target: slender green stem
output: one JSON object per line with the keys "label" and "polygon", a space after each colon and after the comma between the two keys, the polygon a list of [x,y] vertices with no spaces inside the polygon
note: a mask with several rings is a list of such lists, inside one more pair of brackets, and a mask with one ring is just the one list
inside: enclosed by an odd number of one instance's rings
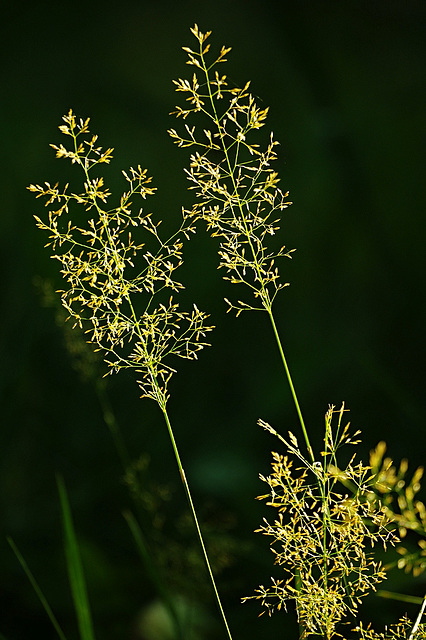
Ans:
{"label": "slender green stem", "polygon": [[[173,621],[177,640],[184,640],[184,629],[172,598],[166,586],[163,577],[154,562],[141,528],[134,515],[129,511],[124,511],[124,515],[134,539],[141,558],[151,581],[156,588]],[[125,473],[131,468],[131,461],[129,453],[116,420],[110,401],[106,392],[103,379],[95,384],[98,397],[103,413],[104,420],[108,427],[113,438],[123,469]],[[135,475],[136,490],[140,496],[141,490],[139,481]],[[140,506],[137,499],[135,499],[135,506],[140,513]]]}
{"label": "slender green stem", "polygon": [[[303,625],[301,623],[299,613],[300,605],[298,600],[296,600],[296,608],[298,621],[299,635],[299,640],[303,638],[305,630],[304,629]],[[295,570],[295,586],[296,590],[300,593],[302,585],[302,582],[299,570]]]}
{"label": "slender green stem", "polygon": [[[202,549],[204,557],[216,598],[227,632],[229,639],[232,640],[232,636],[227,621],[214,578],[196,513],[189,487],[181,461],[171,425],[166,408],[166,394],[159,386],[155,372],[151,370],[152,383],[156,391],[157,402],[163,413],[166,423],[177,462],[180,474],[185,490]],[[127,295],[126,298],[131,310],[132,317],[135,323],[141,343],[145,345],[145,341],[142,335],[130,295]],[[110,242],[112,245],[108,226],[104,222],[105,231]],[[100,216],[101,213],[95,198],[92,198]],[[88,169],[84,168],[87,180],[89,180]]]}
{"label": "slender green stem", "polygon": [[420,610],[412,630],[409,636],[408,640],[414,640],[416,633],[423,615],[426,607],[426,594],[423,599],[423,602]]}
{"label": "slender green stem", "polygon": [[182,482],[184,486],[187,498],[198,535],[207,568],[213,588],[218,606],[227,632],[228,638],[232,640],[232,637],[225,613],[223,608],[210,563],[208,555],[201,530],[189,487],[183,467],[168,414],[165,406],[161,406],[162,410],[167,427],[178,466]]}
{"label": "slender green stem", "polygon": [[213,120],[218,130],[219,136],[225,156],[229,175],[233,184],[234,195],[237,199],[246,238],[252,254],[258,280],[261,286],[260,289],[262,303],[269,316],[286,374],[306,444],[308,452],[313,462],[315,461],[313,452],[298,400],[284,352],[272,311],[272,303],[263,278],[262,269],[258,262],[257,256],[247,225],[245,214],[243,210],[243,204],[239,195],[238,188],[235,178],[235,171],[232,165],[228,152],[228,148],[225,142],[220,120],[216,108],[213,96],[210,78],[209,71],[204,59],[202,42],[200,44],[200,57],[203,71],[205,75],[209,98],[213,113]]}
{"label": "slender green stem", "polygon": [[272,326],[274,334],[280,354],[286,374],[289,385],[300,423],[309,454],[314,463],[315,459],[303,417],[295,389],[287,362],[285,356],[282,344],[271,308],[267,309],[267,310]]}

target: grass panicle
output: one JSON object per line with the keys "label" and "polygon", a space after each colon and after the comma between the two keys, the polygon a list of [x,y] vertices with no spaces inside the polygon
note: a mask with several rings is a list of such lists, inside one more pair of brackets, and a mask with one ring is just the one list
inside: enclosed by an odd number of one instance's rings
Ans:
{"label": "grass panicle", "polygon": [[[266,522],[259,531],[273,538],[272,548],[276,562],[284,570],[285,578],[274,579],[270,588],[260,587],[257,597],[269,612],[283,608],[289,600],[295,601],[302,636],[317,634],[329,640],[335,633],[337,624],[349,614],[356,614],[360,599],[385,578],[384,567],[365,551],[365,544],[397,542],[396,530],[403,535],[404,529],[401,518],[409,519],[412,528],[423,529],[424,505],[419,501],[413,501],[421,471],[417,471],[404,496],[399,495],[398,502],[401,516],[396,526],[390,498],[386,500],[383,489],[375,493],[380,473],[352,460],[342,472],[338,467],[337,450],[344,444],[354,444],[342,422],[344,407],[339,411],[336,432],[332,429],[333,407],[326,414],[324,450],[319,457],[314,454],[273,311],[273,304],[278,294],[288,283],[281,280],[277,261],[284,257],[291,258],[294,250],[276,244],[275,237],[280,228],[282,212],[290,205],[289,192],[279,187],[279,176],[273,165],[277,159],[277,143],[272,132],[265,137],[260,131],[266,123],[269,109],[259,107],[247,81],[241,89],[229,80],[223,69],[231,48],[224,46],[214,55],[210,46],[211,31],[202,32],[195,23],[191,31],[196,41],[195,47],[183,47],[192,71],[191,77],[174,80],[175,90],[185,97],[184,104],[177,105],[173,113],[183,124],[180,129],[170,128],[169,135],[180,148],[189,150],[188,165],[185,172],[196,197],[186,216],[204,222],[211,235],[219,238],[219,268],[225,271],[224,279],[248,289],[252,294],[250,299],[233,301],[225,300],[238,317],[244,311],[258,310],[267,312],[304,438],[307,454],[303,453],[294,434],[286,440],[264,421],[260,425],[283,441],[289,455],[273,454],[273,474],[264,480],[269,485],[268,504],[278,509],[278,516],[272,525]],[[399,491],[403,485],[400,479],[388,489]],[[420,573],[421,557],[415,569]]]}
{"label": "grass panicle", "polygon": [[[176,358],[196,359],[200,350],[207,346],[208,316],[194,304],[190,311],[182,311],[175,299],[183,286],[175,274],[184,261],[183,248],[202,220],[211,236],[219,238],[219,266],[226,280],[251,294],[246,300],[225,300],[238,317],[246,311],[266,311],[303,435],[304,447],[291,430],[285,438],[262,419],[258,424],[278,440],[285,453],[272,452],[272,470],[270,476],[260,476],[268,491],[260,497],[274,513],[256,531],[268,537],[278,575],[243,600],[258,600],[269,615],[292,604],[297,614],[301,639],[313,635],[328,640],[341,636],[341,624],[357,614],[364,595],[376,590],[391,565],[384,566],[374,555],[376,548],[388,549],[410,534],[418,536],[418,550],[414,553],[399,545],[397,566],[418,576],[426,566],[426,508],[417,498],[423,469],[417,469],[408,481],[406,460],[397,468],[385,454],[386,446],[381,442],[371,453],[368,466],[357,460],[355,454],[342,464],[341,448],[359,444],[357,431],[353,436],[344,421],[345,407],[330,406],[325,418],[323,451],[314,453],[274,315],[276,295],[290,284],[282,279],[279,269],[281,258],[291,258],[295,249],[289,249],[278,240],[282,214],[291,204],[288,191],[282,188],[276,167],[278,143],[272,133],[264,133],[269,108],[259,107],[247,81],[241,89],[222,72],[231,48],[223,46],[214,55],[210,45],[211,31],[201,32],[196,23],[191,30],[197,44],[184,47],[191,75],[174,81],[176,91],[185,99],[173,112],[181,126],[167,131],[178,147],[189,150],[186,174],[195,197],[191,207],[183,209],[179,228],[167,239],[162,238],[154,215],[132,205],[134,198],[148,199],[156,190],[147,171],[139,166],[122,172],[127,188],[112,208],[108,204],[112,195],[98,169],[112,160],[113,148],[103,149],[89,129],[90,119],[78,119],[70,109],[59,128],[70,144],[52,145],[57,157],[67,159],[82,171],[82,184],[75,193],[68,185],[29,185],[29,190],[46,201],[49,213],[43,218],[35,216],[37,226],[49,235],[48,245],[66,283],[59,293],[67,316],[83,331],[94,349],[102,354],[110,373],[133,369],[143,396],[154,400],[162,412],[227,637],[232,640],[167,409],[170,381],[176,370]],[[58,480],[64,525],[69,574],[82,640],[94,640],[94,636],[80,559],[64,484]],[[426,625],[422,623],[426,598],[413,625],[406,616],[379,634],[361,623],[354,629],[360,640],[426,639]],[[125,516],[137,548],[160,593],[164,586],[152,565],[142,528],[132,513]],[[103,395],[105,414],[130,479],[131,462]],[[178,638],[185,633],[167,589],[162,596],[173,618]],[[54,626],[56,622],[16,547],[15,553],[34,584]]]}
{"label": "grass panicle", "polygon": [[244,311],[262,310],[267,312],[288,382],[309,455],[313,461],[312,447],[274,316],[272,306],[279,291],[289,284],[282,282],[275,262],[278,258],[291,257],[293,250],[288,250],[283,246],[277,250],[270,250],[266,243],[268,236],[274,236],[279,228],[279,213],[289,206],[288,193],[278,187],[279,175],[270,165],[277,158],[275,148],[277,143],[271,133],[264,149],[251,138],[265,123],[269,109],[259,109],[249,89],[250,83],[246,83],[243,89],[229,86],[229,81],[216,67],[224,63],[231,48],[222,47],[218,56],[210,56],[210,45],[205,43],[212,32],[202,33],[196,24],[191,30],[198,43],[198,51],[183,47],[188,55],[187,63],[196,68],[191,81],[182,79],[175,81],[176,91],[187,94],[185,108],[177,106],[174,115],[185,120],[199,116],[206,125],[185,125],[182,134],[171,128],[169,134],[178,146],[194,148],[186,172],[198,199],[186,213],[190,217],[204,220],[211,235],[220,237],[219,256],[219,267],[226,270],[224,278],[232,283],[248,287],[252,294],[251,302],[226,300],[230,310],[234,309],[238,315]]}
{"label": "grass panicle", "polygon": [[[129,189],[121,195],[118,206],[106,208],[111,195],[101,176],[93,176],[93,171],[101,165],[110,163],[113,149],[102,150],[98,143],[98,136],[89,134],[89,119],[78,119],[70,109],[59,128],[62,134],[70,138],[71,150],[62,145],[52,145],[58,158],[64,158],[79,166],[83,173],[83,189],[78,193],[70,193],[68,184],[60,190],[58,184],[30,185],[28,190],[46,199],[45,206],[49,208],[47,221],[35,216],[37,226],[50,234],[47,245],[53,252],[52,257],[59,262],[67,287],[60,291],[62,303],[71,318],[88,333],[94,348],[102,351],[111,373],[127,367],[142,375],[139,381],[143,396],[156,400],[161,408],[165,408],[168,397],[168,383],[175,370],[169,362],[171,356],[196,360],[198,351],[207,345],[205,334],[213,329],[206,325],[207,315],[194,305],[191,312],[182,311],[172,297],[184,286],[175,278],[175,272],[183,262],[183,242],[195,231],[191,220],[184,213],[180,228],[164,242],[159,235],[159,221],[155,222],[151,213],[144,213],[143,208],[132,211],[132,198],[139,197],[144,200],[156,192],[146,170],[139,166],[122,173]],[[132,234],[139,226],[148,238],[143,242],[135,240]],[[73,222],[73,213],[79,218],[77,209],[83,209],[84,216],[81,225]],[[155,249],[151,250],[149,240],[153,240]]]}
{"label": "grass panicle", "polygon": [[[170,128],[169,134],[178,146],[191,148],[192,152],[186,174],[199,199],[186,214],[190,217],[204,220],[213,236],[221,238],[219,267],[226,270],[226,280],[249,287],[258,303],[236,302],[228,305],[238,313],[252,309],[269,310],[279,290],[288,284],[281,282],[275,260],[281,257],[291,257],[292,251],[282,247],[277,250],[268,250],[265,238],[275,235],[279,227],[279,213],[290,205],[287,192],[280,191],[278,173],[270,166],[277,158],[275,150],[277,144],[272,133],[263,151],[251,138],[252,134],[264,126],[268,110],[259,108],[249,90],[249,81],[243,88],[231,87],[227,77],[217,70],[225,61],[230,48],[223,47],[215,58],[210,55],[210,45],[205,43],[212,32],[202,33],[196,25],[191,30],[198,42],[198,50],[183,47],[188,55],[188,64],[196,67],[191,80],[181,79],[174,81],[177,92],[185,93],[187,105],[176,107],[175,116],[187,121],[182,133]],[[195,116],[203,116],[203,126],[191,125]]]}
{"label": "grass panicle", "polygon": [[[111,195],[102,176],[93,176],[93,170],[111,162],[113,149],[103,150],[98,144],[98,136],[89,132],[90,119],[78,119],[71,110],[63,118],[64,124],[59,127],[61,133],[71,139],[71,149],[63,145],[53,145],[57,158],[66,159],[79,166],[83,173],[83,185],[79,193],[70,192],[68,183],[64,188],[45,182],[43,186],[31,184],[28,189],[38,197],[44,197],[49,208],[47,221],[35,216],[37,226],[50,235],[47,245],[53,252],[52,258],[58,261],[67,287],[60,291],[62,304],[76,325],[86,332],[93,347],[102,352],[110,373],[130,368],[137,374],[142,396],[153,399],[161,409],[216,599],[228,636],[232,638],[211,568],[205,543],[167,409],[169,381],[176,370],[169,360],[175,356],[193,361],[206,345],[205,335],[214,328],[206,324],[208,316],[194,304],[191,312],[181,311],[172,296],[184,287],[175,277],[175,271],[183,264],[183,244],[195,230],[191,219],[184,210],[180,227],[169,239],[163,240],[159,234],[159,222],[141,208],[133,212],[132,199],[138,196],[144,200],[155,193],[151,178],[140,166],[122,172],[128,185],[117,206],[108,209],[107,204]],[[147,243],[133,239],[132,231],[139,227],[144,233]],[[82,223],[73,223],[73,215],[80,219],[83,212]],[[150,249],[153,240],[155,249]]]}
{"label": "grass panicle", "polygon": [[[340,447],[357,444],[358,432],[351,436],[348,425],[342,425],[344,407],[337,411],[331,406],[325,417],[324,449],[313,464],[301,452],[296,437],[290,432],[286,440],[265,422],[260,421],[261,426],[278,438],[285,446],[287,455],[273,453],[272,472],[269,477],[259,476],[268,487],[268,493],[259,497],[277,512],[272,522],[267,518],[257,532],[272,538],[271,549],[282,577],[273,579],[271,587],[258,587],[255,595],[244,600],[256,598],[270,615],[276,610],[285,609],[292,600],[295,604],[299,623],[305,635],[315,634],[328,639],[333,637],[337,625],[350,614],[355,615],[362,598],[377,586],[385,577],[383,566],[373,558],[372,549],[376,543],[387,544],[396,542],[396,538],[388,526],[389,522],[384,509],[369,502],[365,497],[369,490],[368,481],[371,469],[356,461],[354,454],[342,472],[336,464]],[[343,476],[357,488],[350,494],[345,492],[340,481]]]}

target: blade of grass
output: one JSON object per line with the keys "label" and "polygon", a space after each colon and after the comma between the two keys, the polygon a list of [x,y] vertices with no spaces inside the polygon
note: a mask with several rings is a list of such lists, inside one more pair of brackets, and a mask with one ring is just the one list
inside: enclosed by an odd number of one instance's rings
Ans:
{"label": "blade of grass", "polygon": [[57,483],[61,506],[62,517],[64,536],[64,544],[66,556],[69,579],[78,622],[81,640],[95,640],[91,615],[85,580],[80,555],[78,544],[72,519],[71,511],[68,498],[62,477],[58,476]]}
{"label": "blade of grass", "polygon": [[[67,640],[47,600],[27,564],[24,558],[17,547],[12,538],[8,537],[7,540],[25,573],[40,601],[48,616],[60,639],[61,640]],[[4,637],[0,634],[0,639],[3,640]]]}
{"label": "blade of grass", "polygon": [[384,590],[378,590],[376,595],[380,597],[405,602],[421,605],[423,602],[423,598],[415,596],[412,596],[400,593],[392,592]]}

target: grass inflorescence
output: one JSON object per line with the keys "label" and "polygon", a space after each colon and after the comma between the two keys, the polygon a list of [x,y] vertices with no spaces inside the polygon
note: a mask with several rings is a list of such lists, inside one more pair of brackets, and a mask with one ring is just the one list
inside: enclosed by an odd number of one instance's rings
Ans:
{"label": "grass inflorescence", "polygon": [[[353,435],[344,420],[345,406],[337,410],[331,405],[325,415],[323,449],[315,453],[310,440],[311,428],[305,423],[276,319],[274,301],[288,283],[282,280],[279,268],[281,258],[291,258],[294,250],[277,243],[282,214],[291,203],[275,168],[278,144],[272,132],[262,136],[269,109],[259,107],[247,81],[242,88],[230,82],[222,70],[231,48],[222,46],[215,55],[210,48],[210,31],[202,32],[196,24],[191,30],[197,44],[183,47],[192,75],[174,81],[176,91],[186,99],[172,112],[183,125],[168,129],[170,137],[180,148],[189,150],[186,174],[195,199],[190,207],[182,209],[180,225],[169,239],[162,238],[154,215],[132,205],[134,198],[145,200],[156,193],[149,175],[139,166],[122,172],[128,186],[114,207],[108,205],[112,195],[97,169],[111,161],[113,149],[103,150],[89,130],[89,119],[78,119],[70,109],[59,128],[71,145],[52,145],[58,158],[68,159],[82,171],[83,184],[78,194],[57,184],[30,185],[29,190],[46,200],[47,218],[36,217],[37,226],[49,235],[48,245],[66,283],[59,293],[68,316],[85,332],[88,342],[102,354],[111,374],[127,368],[134,372],[143,396],[155,401],[163,414],[227,637],[233,639],[220,598],[167,409],[170,379],[176,371],[176,357],[194,360],[207,344],[208,314],[194,305],[190,311],[182,311],[175,299],[183,286],[175,274],[184,261],[183,247],[201,221],[212,236],[219,238],[218,265],[227,281],[250,294],[246,299],[227,300],[228,310],[240,315],[254,310],[266,313],[295,407],[303,439],[303,447],[292,430],[285,437],[262,419],[258,424],[278,440],[285,453],[273,451],[271,475],[259,477],[268,489],[261,497],[274,517],[265,517],[257,532],[269,538],[277,577],[242,600],[257,600],[268,614],[294,606],[302,639],[311,635],[329,640],[343,636],[342,625],[357,616],[364,597],[375,590],[393,564],[384,564],[374,556],[377,547],[387,550],[410,532],[418,535],[418,551],[412,553],[399,545],[397,566],[418,575],[425,569],[426,511],[423,503],[416,499],[423,470],[418,468],[408,482],[406,460],[397,469],[390,458],[384,458],[384,442],[371,451],[369,465],[357,460],[355,454],[344,464],[339,449],[359,444],[359,431]],[[379,633],[360,623],[353,631],[360,640],[424,639],[423,605],[414,624],[406,617]],[[141,555],[146,555],[142,532],[132,514],[126,516]]]}

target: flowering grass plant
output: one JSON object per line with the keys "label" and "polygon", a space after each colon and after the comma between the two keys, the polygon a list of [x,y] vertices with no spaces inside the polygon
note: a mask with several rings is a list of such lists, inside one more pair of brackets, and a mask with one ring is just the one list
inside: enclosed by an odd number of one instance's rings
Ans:
{"label": "flowering grass plant", "polygon": [[[293,399],[301,434],[281,433],[261,419],[258,424],[274,437],[279,451],[272,451],[271,475],[260,477],[267,490],[260,498],[270,510],[257,531],[270,540],[275,576],[268,587],[260,586],[242,601],[256,600],[269,615],[281,610],[296,613],[301,639],[311,635],[329,640],[345,636],[349,627],[359,640],[406,638],[412,640],[426,638],[422,607],[414,624],[406,618],[391,624],[382,634],[355,622],[363,599],[385,579],[388,568],[374,553],[396,545],[400,558],[397,566],[418,575],[425,569],[426,510],[422,502],[416,499],[423,470],[418,469],[408,481],[406,461],[397,470],[390,458],[384,458],[385,446],[382,442],[371,453],[369,465],[357,460],[355,453],[343,464],[340,449],[359,444],[359,431],[351,435],[344,405],[339,409],[330,406],[325,416],[322,450],[314,451],[290,372],[274,308],[275,299],[286,286],[279,271],[281,258],[291,258],[294,250],[277,243],[282,213],[291,203],[275,168],[278,144],[273,134],[263,135],[269,109],[259,107],[247,81],[242,88],[234,86],[222,71],[231,48],[223,46],[214,54],[210,46],[210,32],[201,32],[196,24],[191,30],[196,44],[184,48],[191,75],[174,81],[176,91],[185,100],[173,110],[179,124],[168,132],[174,142],[188,154],[186,173],[194,198],[191,207],[183,208],[180,222],[170,239],[162,238],[155,215],[132,204],[137,197],[145,201],[156,192],[146,170],[138,166],[122,173],[128,187],[111,207],[112,195],[98,169],[111,161],[113,149],[103,150],[89,128],[89,119],[80,119],[70,110],[59,127],[69,144],[52,145],[58,157],[78,166],[83,181],[78,193],[56,184],[30,185],[29,190],[45,200],[48,216],[35,216],[38,227],[48,235],[48,245],[65,281],[60,293],[62,304],[75,325],[83,329],[91,346],[102,353],[110,373],[126,369],[134,372],[143,397],[154,400],[161,411],[171,442],[227,638],[233,638],[220,598],[168,412],[169,383],[176,370],[177,357],[192,360],[207,346],[208,314],[194,305],[190,311],[181,310],[176,298],[183,286],[175,274],[184,261],[184,245],[201,225],[219,241],[218,266],[227,281],[249,294],[245,299],[225,300],[237,317],[253,310],[266,313]],[[418,551],[413,554],[399,544],[409,530],[418,536]]]}

